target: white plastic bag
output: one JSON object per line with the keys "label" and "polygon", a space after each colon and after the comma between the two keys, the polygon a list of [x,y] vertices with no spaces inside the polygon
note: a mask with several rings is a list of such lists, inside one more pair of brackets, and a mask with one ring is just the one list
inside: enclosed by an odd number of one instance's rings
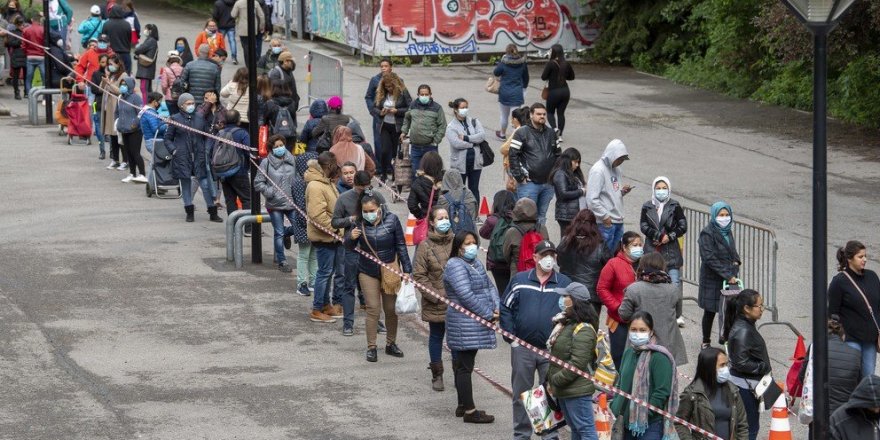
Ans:
{"label": "white plastic bag", "polygon": [[813,351],[811,348],[806,369],[803,386],[802,397],[799,404],[798,418],[801,424],[807,425],[813,422],[813,382],[812,378],[813,356]]}
{"label": "white plastic bag", "polygon": [[400,289],[398,292],[395,305],[395,310],[398,315],[419,313],[421,311],[420,306],[420,301],[413,283],[405,281],[401,285]]}
{"label": "white plastic bag", "polygon": [[532,426],[534,432],[539,435],[553,432],[566,425],[563,415],[561,410],[551,408],[551,406],[543,384],[531,390],[521,393],[520,398],[526,411]]}

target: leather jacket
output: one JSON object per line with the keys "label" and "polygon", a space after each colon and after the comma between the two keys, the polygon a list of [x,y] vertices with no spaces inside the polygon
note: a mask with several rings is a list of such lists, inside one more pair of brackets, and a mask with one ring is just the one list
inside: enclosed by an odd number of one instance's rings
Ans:
{"label": "leather jacket", "polygon": [[728,335],[728,348],[731,373],[738,377],[754,380],[759,380],[771,371],[770,360],[765,341],[758,331],[753,320],[738,316],[733,324]]}

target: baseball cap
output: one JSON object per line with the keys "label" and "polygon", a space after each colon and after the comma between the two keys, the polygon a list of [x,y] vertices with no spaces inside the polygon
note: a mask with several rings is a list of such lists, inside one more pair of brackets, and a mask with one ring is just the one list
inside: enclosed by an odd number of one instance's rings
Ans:
{"label": "baseball cap", "polygon": [[547,240],[543,240],[536,245],[535,250],[535,254],[541,255],[546,252],[550,252],[557,253],[556,247],[551,241]]}
{"label": "baseball cap", "polygon": [[91,16],[92,15],[96,15],[96,16],[101,14],[101,10],[99,6],[97,5],[92,5],[90,9]]}
{"label": "baseball cap", "polygon": [[559,288],[555,289],[558,294],[562,296],[568,296],[574,299],[585,301],[590,301],[590,295],[588,290],[586,286],[580,283],[576,282],[571,282],[567,287]]}

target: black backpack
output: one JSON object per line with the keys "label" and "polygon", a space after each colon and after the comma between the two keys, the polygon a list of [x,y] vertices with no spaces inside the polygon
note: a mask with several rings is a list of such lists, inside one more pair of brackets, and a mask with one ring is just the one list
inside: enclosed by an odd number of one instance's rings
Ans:
{"label": "black backpack", "polygon": [[472,216],[464,202],[467,189],[463,187],[461,197],[457,200],[452,200],[447,193],[444,196],[448,203],[448,212],[453,233],[457,233],[461,231],[468,231],[476,233],[476,227]]}
{"label": "black backpack", "polygon": [[169,68],[169,72],[175,77],[171,85],[170,89],[170,93],[172,100],[176,101],[180,96],[188,91],[189,87],[188,83],[181,77],[176,75],[173,70]]}
{"label": "black backpack", "polygon": [[[222,142],[218,141],[215,146],[213,155],[211,159],[211,169],[215,176],[221,178],[225,178],[237,173],[241,165],[241,159],[239,155],[237,147],[226,142]],[[225,132],[222,137],[226,141],[233,142],[234,133],[241,128],[234,128]]]}

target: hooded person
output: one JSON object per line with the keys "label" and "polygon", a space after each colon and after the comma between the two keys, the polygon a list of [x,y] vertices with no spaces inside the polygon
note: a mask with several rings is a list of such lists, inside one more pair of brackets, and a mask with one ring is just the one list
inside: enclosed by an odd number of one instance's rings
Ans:
{"label": "hooded person", "polygon": [[299,135],[298,141],[307,144],[307,151],[316,152],[319,136],[313,134],[314,129],[321,121],[323,116],[327,114],[329,110],[326,101],[322,99],[317,99],[311,103],[309,108],[310,118],[304,125]]}
{"label": "hooded person", "polygon": [[644,203],[641,210],[640,223],[640,230],[645,237],[644,250],[646,254],[656,251],[663,255],[667,265],[667,272],[671,278],[673,284],[680,285],[680,269],[683,265],[683,256],[677,240],[687,232],[687,220],[678,201],[672,198],[671,185],[669,178],[660,176],[654,179],[651,188],[651,199]]}
{"label": "hooded person", "polygon": [[119,88],[119,101],[115,111],[115,119],[117,131],[121,137],[123,147],[126,153],[130,175],[123,179],[122,182],[147,183],[145,166],[141,151],[143,137],[140,124],[139,113],[143,105],[143,101],[137,91],[134,78],[125,75]]}
{"label": "hooded person", "polygon": [[475,222],[478,216],[478,202],[472,192],[464,183],[460,173],[454,172],[445,172],[441,188],[441,192],[446,201],[447,208],[449,211],[450,218],[454,218],[456,207],[462,207],[466,209],[468,214]]}
{"label": "hooded person", "polygon": [[855,389],[848,402],[839,408],[831,415],[829,431],[833,440],[860,440],[877,438],[877,433],[880,426],[880,377],[872,375],[863,379]]}
{"label": "hooded person", "polygon": [[336,156],[339,166],[347,162],[355,163],[357,170],[366,170],[371,176],[375,174],[375,164],[368,154],[364,150],[361,146],[353,142],[352,137],[352,130],[346,126],[337,126],[334,132],[333,141],[333,145],[329,150]]}
{"label": "hooded person", "polygon": [[131,24],[125,18],[125,11],[123,7],[119,5],[113,5],[108,12],[108,19],[103,26],[103,33],[108,36],[110,48],[112,48],[113,52],[119,55],[126,69],[126,73],[131,73],[131,67],[132,33]]}
{"label": "hooded person", "polygon": [[540,233],[544,240],[549,240],[549,233],[544,225],[538,225],[537,221],[538,217],[538,210],[537,205],[534,200],[527,198],[523,198],[518,200],[514,206],[512,213],[512,226],[505,232],[502,247],[505,260],[510,266],[510,273],[515,274],[519,272],[517,268],[520,252],[520,244],[524,235],[531,230],[536,230]]}
{"label": "hooded person", "polygon": [[601,159],[593,164],[590,170],[587,185],[587,204],[599,223],[599,228],[606,245],[612,251],[616,250],[623,234],[624,216],[623,197],[633,189],[630,185],[621,185],[622,173],[620,167],[623,162],[630,159],[625,143],[618,139],[613,139],[606,147]]}
{"label": "hooded person", "polygon": [[[292,189],[295,180],[299,179],[296,170],[295,157],[286,149],[285,140],[281,137],[274,137],[268,142],[273,151],[260,164],[261,172],[256,173],[254,181],[254,188],[266,198],[265,206],[270,209],[270,216],[274,233],[274,245],[275,261],[282,272],[287,273],[292,272],[292,268],[287,262],[285,251],[285,238],[294,235],[294,210]],[[292,226],[285,227],[284,223],[286,217]]]}
{"label": "hooded person", "polygon": [[704,310],[702,325],[703,345],[707,346],[710,342],[711,329],[715,314],[719,312],[722,298],[721,293],[725,283],[732,285],[737,284],[741,262],[732,232],[733,220],[732,206],[720,200],[712,205],[710,211],[711,219],[708,225],[701,231],[698,239],[701,261],[699,280],[698,305]]}

